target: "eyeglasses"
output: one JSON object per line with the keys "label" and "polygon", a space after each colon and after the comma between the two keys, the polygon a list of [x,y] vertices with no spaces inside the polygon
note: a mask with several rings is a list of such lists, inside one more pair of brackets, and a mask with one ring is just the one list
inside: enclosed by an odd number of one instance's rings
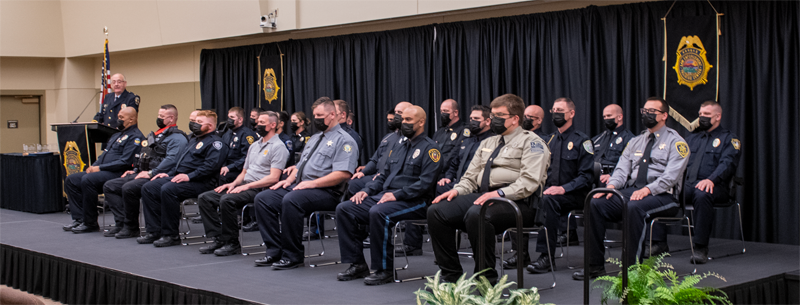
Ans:
{"label": "eyeglasses", "polygon": [[662,113],[664,112],[658,109],[653,109],[641,108],[640,111],[641,114],[655,114],[659,112],[663,112]]}
{"label": "eyeglasses", "polygon": [[491,113],[490,115],[490,119],[494,119],[495,117],[504,118],[506,116],[510,116],[510,114],[504,113]]}
{"label": "eyeglasses", "polygon": [[109,84],[119,84],[117,83],[121,84],[127,82],[122,80],[116,81],[118,80],[113,80],[109,82],[111,83]]}
{"label": "eyeglasses", "polygon": [[568,112],[568,110],[558,109],[551,109],[550,111],[551,115],[553,113],[564,113]]}
{"label": "eyeglasses", "polygon": [[535,121],[539,119],[538,117],[534,116],[527,116],[526,114],[525,118]]}

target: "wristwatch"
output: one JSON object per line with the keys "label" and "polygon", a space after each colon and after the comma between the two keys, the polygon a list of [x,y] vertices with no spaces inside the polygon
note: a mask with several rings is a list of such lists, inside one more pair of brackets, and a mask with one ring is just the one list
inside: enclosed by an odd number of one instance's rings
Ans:
{"label": "wristwatch", "polygon": [[496,190],[499,196],[504,198],[505,196],[504,192],[500,189],[498,189]]}

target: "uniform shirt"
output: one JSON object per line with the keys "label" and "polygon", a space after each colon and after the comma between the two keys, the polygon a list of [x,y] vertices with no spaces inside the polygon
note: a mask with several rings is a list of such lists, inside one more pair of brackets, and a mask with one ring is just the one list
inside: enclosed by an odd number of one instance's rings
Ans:
{"label": "uniform shirt", "polygon": [[[574,125],[562,133],[556,131],[549,136],[548,144],[551,154],[551,165],[548,171],[547,187],[554,186],[560,186],[564,188],[565,192],[570,192],[574,190],[588,190],[592,182],[593,172],[593,145],[588,136],[579,131],[576,131]],[[556,161],[554,152],[559,146],[561,151],[561,159]],[[555,172],[557,166],[558,172],[558,181],[556,181]]]}
{"label": "uniform shirt", "polygon": [[220,137],[212,133],[195,137],[190,139],[172,170],[167,175],[174,176],[178,174],[187,174],[191,181],[207,181],[218,176],[220,168],[225,160],[222,156],[228,155],[228,147],[224,145]]}
{"label": "uniform shirt", "polygon": [[142,144],[143,148],[153,146],[166,146],[166,154],[159,164],[155,168],[151,168],[151,176],[160,173],[165,173],[172,169],[176,164],[179,155],[184,149],[188,143],[186,135],[176,127],[169,127],[174,129],[174,131],[168,134],[164,132],[158,134],[153,137],[154,142],[150,143],[150,136],[148,136],[148,142],[143,141]]}
{"label": "uniform shirt", "polygon": [[458,144],[460,144],[464,136],[465,124],[460,120],[450,126],[442,127],[435,132],[432,139],[438,144],[442,155],[443,166],[442,171],[446,173],[449,169],[449,163],[451,158],[456,158],[458,153]]}
{"label": "uniform shirt", "polygon": [[222,142],[228,146],[227,156],[224,164],[231,172],[241,172],[249,147],[256,139],[257,135],[252,130],[243,125],[238,128],[230,129],[223,134],[222,138]]}
{"label": "uniform shirt", "polygon": [[285,133],[281,133],[277,135],[279,139],[280,142],[282,143],[289,153],[289,155],[287,161],[287,166],[290,166],[295,165],[296,162],[294,154],[294,152],[295,154],[293,142],[294,143],[292,136],[289,135]]}
{"label": "uniform shirt", "polygon": [[131,92],[124,90],[117,99],[115,94],[106,94],[103,103],[101,110],[95,115],[93,120],[103,125],[113,128],[117,128],[117,116],[120,110],[128,107],[132,107],[138,111],[140,101],[140,97]]}
{"label": "uniform shirt", "polygon": [[339,123],[340,127],[350,135],[356,143],[358,150],[357,159],[360,155],[362,151],[364,151],[363,143],[362,139],[359,134],[348,125],[345,123]]}
{"label": "uniform shirt", "polygon": [[425,135],[420,135],[401,144],[395,145],[391,151],[385,166],[373,181],[369,182],[363,190],[370,195],[375,195],[383,191],[392,191],[397,201],[414,200],[428,200],[433,196],[432,191],[438,178],[441,168],[441,154],[436,143]]}
{"label": "uniform shirt", "polygon": [[378,147],[370,159],[361,172],[365,175],[373,175],[384,168],[390,151],[406,137],[401,135],[399,131],[391,132],[385,135],[381,141]]}
{"label": "uniform shirt", "polygon": [[274,136],[265,142],[262,139],[250,145],[243,169],[247,171],[246,172],[243,183],[251,183],[259,180],[270,174],[272,168],[274,168],[282,170],[286,168],[287,161],[289,156],[289,152],[278,136]]}
{"label": "uniform shirt", "polygon": [[505,145],[493,161],[489,179],[489,188],[496,188],[500,186],[506,198],[513,201],[526,198],[544,185],[548,168],[550,161],[549,150],[543,140],[530,131],[518,127],[508,135],[499,135],[491,137],[481,142],[465,173],[454,187],[460,196],[478,191],[482,183],[483,174],[486,163],[494,151],[499,145],[500,137],[504,138]]}
{"label": "uniform shirt", "polygon": [[[459,150],[457,156],[451,159],[448,169],[443,177],[454,181],[461,177],[465,172],[480,143],[484,140],[496,134],[490,130],[476,135],[472,135],[463,139]],[[469,129],[465,129],[466,132]]]}
{"label": "uniform shirt", "polygon": [[[710,180],[716,185],[720,185],[724,182],[728,182],[735,173],[738,166],[741,153],[741,144],[738,138],[734,134],[719,126],[710,132],[703,131],[690,134],[686,139],[692,154],[689,159],[687,169],[691,169],[693,164],[699,161],[701,162],[697,175],[697,181],[685,181],[689,184],[693,184],[698,181],[706,179]],[[706,145],[705,151],[702,156],[694,153],[699,152],[703,139],[704,134],[708,139]]]}
{"label": "uniform shirt", "polygon": [[[690,151],[686,142],[676,131],[668,127],[664,126],[654,132],[655,137],[650,156],[651,161],[648,166],[647,179],[648,183],[646,187],[650,189],[652,196],[664,193],[671,193],[677,185],[679,192],[681,179],[688,162]],[[642,134],[633,138],[623,152],[608,183],[618,189],[634,185],[638,175],[639,163],[646,148],[650,132],[647,128]]]}
{"label": "uniform shirt", "polygon": [[113,134],[107,143],[103,152],[97,159],[93,165],[99,166],[99,169],[103,171],[120,172],[133,168],[135,157],[141,150],[141,142],[143,136],[136,123],[126,129],[117,133]]}
{"label": "uniform shirt", "polygon": [[292,134],[289,139],[292,144],[292,149],[286,148],[289,149],[290,155],[289,157],[290,163],[287,163],[287,166],[295,165],[296,161],[296,156],[300,154],[303,150],[306,142],[310,139],[311,134],[307,130],[303,130],[300,134]]}
{"label": "uniform shirt", "polygon": [[594,161],[599,163],[603,166],[609,167],[614,167],[618,161],[621,154],[630,140],[634,137],[633,133],[628,130],[622,125],[611,131],[607,129],[592,139],[594,146]]}
{"label": "uniform shirt", "polygon": [[[330,131],[324,132],[324,137],[322,137],[323,133],[319,132],[313,135],[307,142],[300,159],[297,164],[298,169],[303,167],[302,180],[307,181],[323,177],[334,171],[344,171],[353,174],[358,161],[358,149],[355,141],[341,126],[337,125],[332,127]],[[322,141],[312,155],[311,152],[316,143]],[[308,162],[308,166],[303,166],[304,162]]]}

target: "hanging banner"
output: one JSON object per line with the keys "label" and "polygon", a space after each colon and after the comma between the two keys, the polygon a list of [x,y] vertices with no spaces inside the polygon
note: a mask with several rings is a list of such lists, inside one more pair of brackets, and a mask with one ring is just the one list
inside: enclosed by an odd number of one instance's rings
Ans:
{"label": "hanging banner", "polygon": [[62,160],[62,179],[72,174],[81,172],[91,165],[91,158],[89,150],[87,125],[82,124],[73,126],[63,125],[57,128],[58,139]]}
{"label": "hanging banner", "polygon": [[665,18],[665,46],[664,55],[665,65],[664,69],[665,79],[664,99],[671,105],[670,114],[673,118],[690,131],[695,130],[699,107],[702,103],[710,100],[717,101],[718,91],[718,71],[719,27],[717,15],[674,18]]}
{"label": "hanging banner", "polygon": [[259,56],[260,75],[259,96],[259,104],[258,106],[266,110],[277,111],[283,110],[283,74],[282,55],[273,55],[271,56]]}

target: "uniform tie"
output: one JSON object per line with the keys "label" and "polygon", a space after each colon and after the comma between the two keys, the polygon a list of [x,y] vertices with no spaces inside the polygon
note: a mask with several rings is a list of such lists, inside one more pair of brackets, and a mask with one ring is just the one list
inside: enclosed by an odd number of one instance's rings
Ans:
{"label": "uniform tie", "polygon": [[307,159],[299,166],[297,176],[297,183],[299,183],[302,181],[302,177],[303,171],[309,160],[320,144],[323,140],[325,136],[323,132],[319,140],[314,146],[308,155]]}
{"label": "uniform tie", "polygon": [[563,145],[560,133],[556,133],[551,141],[555,141],[554,145],[551,145],[552,149],[553,149],[552,153],[551,166],[550,166],[552,174],[547,180],[550,181],[550,186],[559,186],[560,184],[559,179],[560,169],[561,153]]}
{"label": "uniform tie", "polygon": [[638,174],[634,186],[637,188],[642,188],[646,186],[648,182],[647,176],[649,164],[647,163],[652,161],[650,157],[651,153],[655,140],[655,135],[651,133],[648,138],[648,141],[643,155],[639,162]]}
{"label": "uniform tie", "polygon": [[709,136],[708,132],[702,132],[700,144],[698,151],[696,152],[697,156],[694,161],[691,167],[689,168],[688,173],[687,182],[694,182],[697,180],[697,176],[699,172],[699,169],[701,164],[707,147]]}
{"label": "uniform tie", "polygon": [[484,169],[480,189],[482,193],[488,192],[490,184],[490,176],[491,168],[493,164],[493,161],[499,153],[505,144],[504,138],[501,134],[498,147],[494,150],[487,162]]}
{"label": "uniform tie", "polygon": [[405,142],[404,142],[402,147],[404,148],[404,151],[401,164],[400,164],[399,168],[391,168],[392,171],[385,181],[384,185],[387,190],[389,186],[390,186],[392,181],[396,176],[399,172],[403,170],[405,162],[407,158],[409,150],[411,149],[410,140]]}

